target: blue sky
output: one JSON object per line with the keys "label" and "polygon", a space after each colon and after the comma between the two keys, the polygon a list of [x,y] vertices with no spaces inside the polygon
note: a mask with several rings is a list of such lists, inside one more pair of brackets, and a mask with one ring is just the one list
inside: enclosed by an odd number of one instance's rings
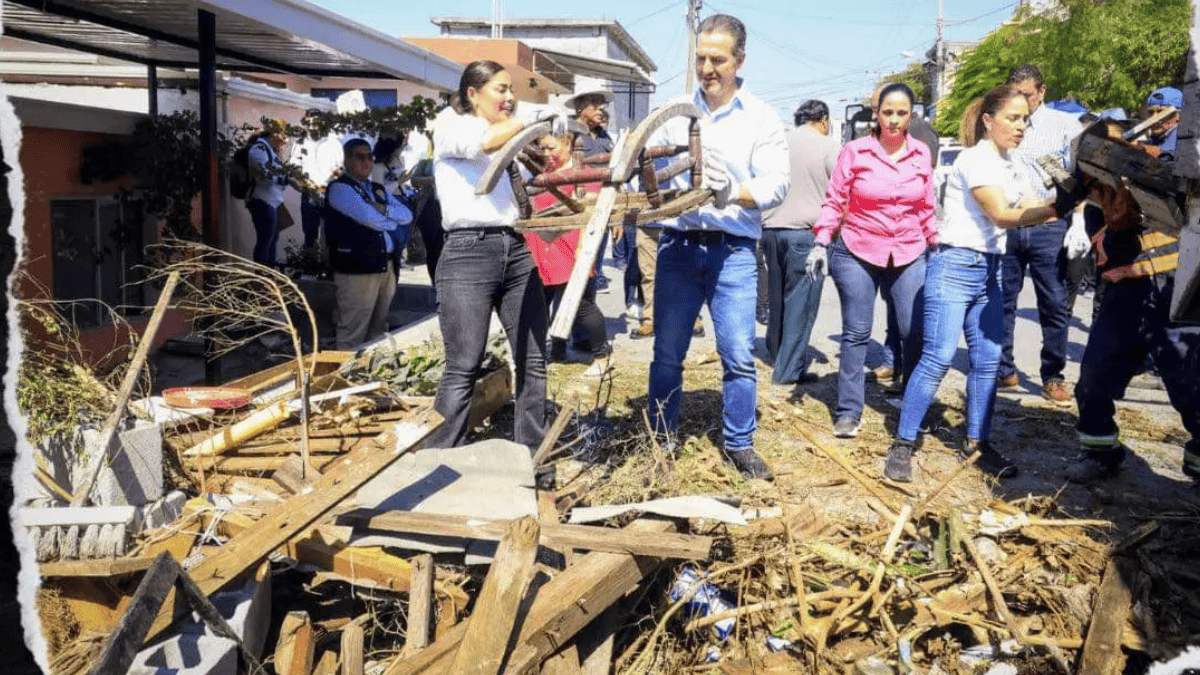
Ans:
{"label": "blue sky", "polygon": [[[937,0],[862,0],[858,2],[802,2],[778,0],[705,0],[700,16],[721,12],[735,15],[746,23],[748,32],[747,59],[742,71],[746,88],[774,105],[787,119],[800,101],[815,97],[825,101],[839,119],[845,106],[869,94],[874,83],[884,74],[901,70],[911,61],[922,60],[936,36]],[[658,66],[656,103],[684,92],[686,0],[562,0],[554,4],[532,0],[508,0],[502,5],[505,17],[609,18],[618,20],[642,46]],[[393,0],[316,0],[316,4],[392,35],[432,36],[439,31],[429,20],[430,15],[490,17],[491,0],[446,0],[436,3],[397,3]],[[944,0],[947,40],[977,40],[1010,18],[1017,4],[1016,0]],[[423,6],[433,9],[428,14],[416,9]]]}

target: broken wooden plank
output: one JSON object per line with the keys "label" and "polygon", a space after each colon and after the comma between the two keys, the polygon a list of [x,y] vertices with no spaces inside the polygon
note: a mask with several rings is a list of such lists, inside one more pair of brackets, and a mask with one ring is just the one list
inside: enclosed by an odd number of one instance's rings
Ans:
{"label": "broken wooden plank", "polygon": [[[645,537],[629,531],[602,527],[551,523],[541,527],[541,545],[553,548],[569,548],[665,558],[703,560],[708,557],[712,542],[711,537],[666,533],[653,537]],[[375,512],[360,510],[340,516],[337,523],[396,533],[459,537],[487,541],[499,541],[507,528],[507,521],[481,519],[472,517],[395,511]]]}
{"label": "broken wooden plank", "polygon": [[1121,646],[1131,608],[1132,598],[1130,587],[1125,581],[1120,557],[1108,561],[1092,611],[1092,619],[1085,639],[1078,672],[1093,675],[1117,675],[1123,671],[1126,659]]}
{"label": "broken wooden plank", "polygon": [[[272,474],[285,464],[287,457],[271,456],[253,456],[249,457],[233,456],[218,456],[214,457],[204,457],[188,458],[184,460],[188,467],[198,471],[202,467],[206,473],[221,473],[234,475],[247,474],[254,476],[264,476]],[[346,455],[310,455],[310,464],[319,471],[342,459]],[[362,449],[369,449],[371,444],[363,444]]]}
{"label": "broken wooden plank", "polygon": [[[365,448],[343,457],[328,470],[310,493],[294,496],[284,502],[254,528],[245,531],[225,544],[217,555],[207,558],[190,573],[205,594],[212,594],[230,583],[245,570],[263,560],[274,550],[310,527],[341,502],[416,446],[443,423],[440,414],[430,408],[419,412],[406,422],[398,423],[392,432],[379,436],[377,449]],[[174,621],[172,612],[162,612],[152,628],[150,638],[156,637]]]}
{"label": "broken wooden plank", "polygon": [[341,639],[341,675],[364,675],[364,630],[361,624],[356,621],[349,624],[343,628]]}
{"label": "broken wooden plank", "polygon": [[277,675],[310,675],[315,651],[315,642],[312,624],[308,613],[304,611],[290,611],[284,617],[280,628],[280,632],[274,653],[274,662]]}
{"label": "broken wooden plank", "polygon": [[528,516],[512,521],[501,541],[477,599],[475,609],[467,621],[464,636],[455,656],[451,671],[457,675],[497,675],[506,654],[511,636],[518,620],[518,610],[530,581],[537,550],[540,529],[536,520]]}
{"label": "broken wooden plank", "polygon": [[[662,560],[614,553],[592,553],[584,557],[540,588],[523,622],[517,649],[509,659],[508,673],[527,672],[544,656],[552,653],[600,613],[636,587],[647,576],[661,565]],[[465,631],[465,623],[446,631],[428,648],[416,654],[394,659],[383,675],[429,675],[449,673],[452,660]],[[631,531],[655,536],[672,531],[673,526],[667,521],[638,520],[626,528]]]}
{"label": "broken wooden plank", "polygon": [[138,556],[121,558],[78,560],[62,560],[41,562],[37,565],[41,577],[108,577],[144,571],[152,565],[156,556]]}
{"label": "broken wooden plank", "polygon": [[101,470],[110,464],[114,447],[119,447],[117,428],[126,411],[131,394],[138,381],[152,345],[180,277],[178,271],[173,271],[168,276],[153,311],[132,358],[127,368],[116,396],[114,408],[110,413],[102,426],[96,445],[100,450],[91,467],[70,501],[70,505],[76,507],[85,504]]}
{"label": "broken wooden plank", "polygon": [[338,654],[334,651],[330,649],[326,649],[321,655],[313,671],[313,675],[338,675],[339,666],[338,665]]}
{"label": "broken wooden plank", "polygon": [[408,621],[406,633],[405,653],[413,653],[421,650],[429,646],[433,603],[434,562],[431,554],[425,553],[416,556],[410,561],[412,567],[408,603]]}

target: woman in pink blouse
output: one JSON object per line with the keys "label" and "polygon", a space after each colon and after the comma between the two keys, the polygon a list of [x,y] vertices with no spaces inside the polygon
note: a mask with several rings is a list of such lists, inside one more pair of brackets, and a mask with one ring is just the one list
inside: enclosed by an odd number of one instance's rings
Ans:
{"label": "woman in pink blouse", "polygon": [[925,273],[925,252],[936,243],[937,229],[931,159],[928,146],[907,134],[915,97],[911,89],[903,83],[892,83],[881,89],[875,114],[877,128],[868,136],[848,143],[841,152],[827,188],[825,203],[813,228],[816,243],[808,259],[809,274],[822,274],[828,269],[839,293],[842,310],[842,328],[838,401],[835,414],[834,436],[848,438],[858,435],[864,403],[864,364],[872,326],[876,294],[882,291],[887,302],[894,307],[905,357],[905,382],[920,353],[919,332]]}

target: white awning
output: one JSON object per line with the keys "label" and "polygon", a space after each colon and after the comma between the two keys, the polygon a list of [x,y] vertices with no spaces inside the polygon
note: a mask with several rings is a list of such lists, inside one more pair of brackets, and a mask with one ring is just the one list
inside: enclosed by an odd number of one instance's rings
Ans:
{"label": "white awning", "polygon": [[3,30],[13,37],[150,65],[178,68],[196,68],[199,56],[198,10],[207,10],[215,15],[217,68],[222,70],[276,72],[315,76],[369,77],[406,80],[444,91],[456,89],[462,67],[447,59],[302,0],[108,0],[101,2],[82,0],[3,0]]}
{"label": "white awning", "polygon": [[534,52],[542,54],[574,75],[656,86],[655,81],[639,67],[631,62],[598,57],[591,57],[538,47],[534,47]]}

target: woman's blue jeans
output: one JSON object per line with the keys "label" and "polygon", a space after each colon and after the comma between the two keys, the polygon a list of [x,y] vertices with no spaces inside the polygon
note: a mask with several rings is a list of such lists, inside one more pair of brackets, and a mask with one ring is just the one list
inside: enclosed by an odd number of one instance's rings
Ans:
{"label": "woman's blue jeans", "polygon": [[251,216],[256,234],[256,241],[252,256],[253,261],[266,266],[273,267],[276,262],[276,248],[279,236],[278,225],[278,208],[271,206],[261,199],[251,199],[246,202],[246,206]]}
{"label": "woman's blue jeans", "polygon": [[925,286],[924,343],[921,355],[907,386],[897,435],[904,440],[913,441],[957,350],[960,336],[965,334],[970,368],[967,380],[967,439],[986,440],[990,435],[997,384],[997,374],[1004,338],[1004,323],[1001,255],[942,245],[930,256]]}
{"label": "woman's blue jeans", "polygon": [[906,369],[915,363],[920,344],[920,320],[925,280],[925,256],[919,256],[907,265],[879,267],[862,260],[848,250],[842,240],[838,239],[829,248],[829,270],[840,297],[842,312],[842,327],[838,397],[836,418],[860,419],[865,401],[865,377],[864,368],[873,321],[876,296],[882,292],[895,308],[899,337],[908,357],[904,360]]}
{"label": "woman's blue jeans", "polygon": [[439,321],[445,348],[446,365],[433,406],[445,419],[443,426],[426,440],[426,447],[453,447],[462,444],[466,437],[470,404],[483,359],[493,308],[497,312],[507,336],[515,370],[514,441],[535,449],[541,444],[545,429],[545,404],[546,382],[545,345],[548,322],[544,292],[534,261],[522,237],[509,228],[489,228],[485,230],[449,231],[436,270],[436,285]]}

